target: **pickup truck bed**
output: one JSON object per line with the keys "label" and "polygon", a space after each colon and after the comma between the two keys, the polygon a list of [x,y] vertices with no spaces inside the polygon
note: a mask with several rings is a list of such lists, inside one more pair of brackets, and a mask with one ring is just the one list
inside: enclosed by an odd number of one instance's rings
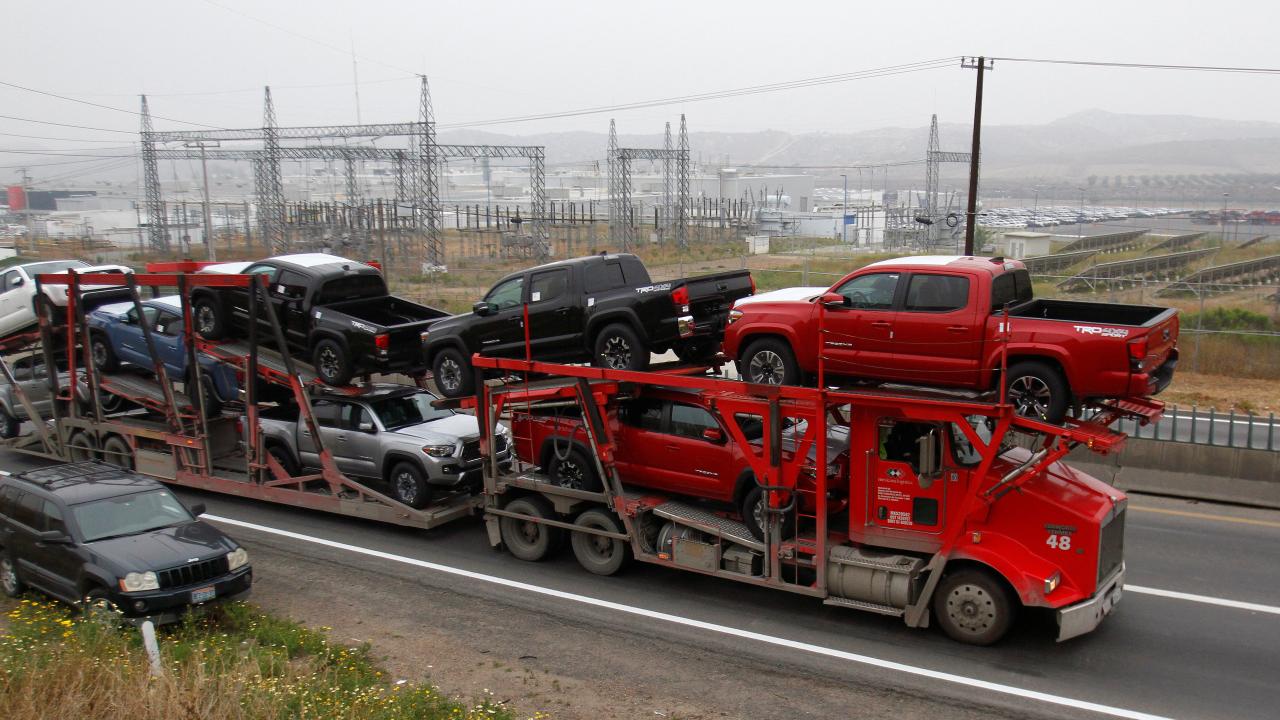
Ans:
{"label": "pickup truck bed", "polygon": [[1076,301],[1034,299],[1010,309],[1011,317],[1041,319],[1147,327],[1156,325],[1176,315],[1176,310],[1162,307]]}

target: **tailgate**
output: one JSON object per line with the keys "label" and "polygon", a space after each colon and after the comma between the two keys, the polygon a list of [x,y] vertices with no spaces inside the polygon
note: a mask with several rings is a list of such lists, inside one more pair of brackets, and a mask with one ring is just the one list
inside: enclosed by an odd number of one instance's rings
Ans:
{"label": "tailgate", "polygon": [[1143,366],[1153,371],[1164,363],[1176,346],[1179,332],[1179,321],[1177,309],[1170,308],[1153,320],[1145,330],[1145,337],[1147,341],[1147,350]]}
{"label": "tailgate", "polygon": [[691,277],[677,282],[676,287],[682,284],[688,289],[690,310],[696,321],[708,320],[722,314],[726,314],[736,301],[753,294],[754,286],[749,270],[737,270]]}

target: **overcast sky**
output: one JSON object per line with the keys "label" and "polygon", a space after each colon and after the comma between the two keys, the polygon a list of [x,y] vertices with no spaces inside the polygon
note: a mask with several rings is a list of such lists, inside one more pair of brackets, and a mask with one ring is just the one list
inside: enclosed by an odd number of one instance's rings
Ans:
{"label": "overcast sky", "polygon": [[[679,96],[877,68],[963,54],[1261,67],[1280,66],[1275,46],[1280,11],[1273,2],[863,2],[557,1],[490,2],[217,0],[82,2],[6,2],[3,81],[136,111],[138,93],[147,92],[155,115],[220,127],[249,127],[261,125],[261,85],[272,84],[281,125],[353,123],[357,119],[351,48],[357,57],[361,117],[367,122],[407,121],[416,118],[416,72],[430,76],[438,123],[446,125]],[[606,129],[613,114],[624,132],[661,132],[662,122],[686,113],[692,130],[851,131],[887,126],[922,126],[935,111],[944,122],[966,122],[972,114],[973,73],[950,62],[945,68],[736,98],[489,127],[507,133]],[[1278,76],[1069,67],[998,62],[987,83],[986,124],[1041,123],[1087,108],[1134,113],[1185,114],[1276,121],[1280,97]],[[0,86],[0,114],[136,133],[138,117]],[[0,148],[106,148],[136,140],[136,135],[35,124],[0,118]],[[47,162],[48,158],[0,154],[0,165]],[[194,127],[157,118],[157,129]],[[17,138],[14,133],[70,140]]]}

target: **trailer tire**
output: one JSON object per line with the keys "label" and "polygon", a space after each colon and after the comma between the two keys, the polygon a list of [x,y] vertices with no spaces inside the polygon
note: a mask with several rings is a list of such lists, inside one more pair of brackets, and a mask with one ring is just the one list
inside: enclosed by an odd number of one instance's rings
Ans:
{"label": "trailer tire", "polygon": [[320,379],[325,383],[331,386],[343,386],[349,384],[354,374],[354,368],[349,354],[340,342],[331,338],[322,338],[315,344],[312,356],[312,363]]}
{"label": "trailer tire", "polygon": [[[751,534],[758,540],[763,541],[764,537],[763,525],[767,522],[767,515],[765,511],[766,493],[762,487],[753,482],[743,498],[740,510],[743,520]],[[794,535],[795,529],[796,515],[793,510],[782,515],[780,529],[783,539],[788,539]]]}
{"label": "trailer tire", "polygon": [[200,336],[209,340],[222,340],[227,334],[227,324],[224,310],[216,298],[205,295],[197,298],[192,304],[192,319],[195,329]]}
{"label": "trailer tire", "polygon": [[134,461],[132,449],[124,438],[118,435],[112,435],[104,440],[101,450],[104,462],[122,469],[132,471],[134,467]]}
{"label": "trailer tire", "polygon": [[116,372],[119,368],[120,362],[108,338],[100,333],[93,333],[90,342],[90,355],[95,369],[102,372],[111,373]]}
{"label": "trailer tire", "polygon": [[623,323],[614,323],[607,326],[597,334],[594,343],[593,365],[618,370],[644,371],[650,363],[650,351],[633,328]]}
{"label": "trailer tire", "polygon": [[438,390],[447,398],[458,398],[475,394],[473,368],[467,357],[455,347],[450,346],[442,349],[435,355],[432,364],[433,376]]}
{"label": "trailer tire", "polygon": [[[510,517],[502,516],[499,523],[502,541],[512,555],[522,560],[533,562],[541,561],[549,555],[553,549],[560,546],[561,532],[559,528]],[[513,500],[504,507],[508,511],[540,518],[550,518],[553,512],[549,503],[540,497],[530,496]]]}
{"label": "trailer tire", "polygon": [[801,373],[789,344],[780,338],[768,337],[750,343],[738,361],[739,374],[744,381],[757,384],[778,385],[799,385],[801,380]]}
{"label": "trailer tire", "polygon": [[69,462],[89,462],[98,459],[97,447],[92,437],[83,431],[76,431],[70,435],[67,442]]}
{"label": "trailer tire", "polygon": [[12,415],[4,408],[0,408],[0,439],[11,439],[17,437],[20,431],[21,421]]}
{"label": "trailer tire", "polygon": [[[630,548],[627,542],[613,538],[582,532],[573,532],[570,540],[574,555],[583,568],[594,574],[605,576],[616,574],[626,566],[629,560]],[[593,508],[584,512],[576,519],[575,524],[584,527],[618,533],[623,532],[623,528],[614,515],[601,509]]]}
{"label": "trailer tire", "polygon": [[1062,424],[1070,404],[1070,399],[1067,384],[1060,371],[1045,362],[1027,360],[1016,363],[1009,369],[1006,384],[1008,398],[1019,415],[1055,424]]}
{"label": "trailer tire", "polygon": [[289,450],[285,447],[277,442],[267,444],[265,449],[268,455],[275,459],[289,477],[294,477],[298,475],[300,471],[299,465]]}
{"label": "trailer tire", "polygon": [[1006,585],[991,572],[980,568],[967,567],[946,574],[940,581],[933,598],[934,613],[939,625],[952,639],[968,644],[983,646],[990,645],[1001,639],[1011,627],[1017,607]]}
{"label": "trailer tire", "polygon": [[589,458],[579,448],[572,448],[562,460],[554,447],[550,451],[550,458],[548,470],[548,475],[554,483],[562,487],[591,492],[600,492],[603,488],[601,480]]}
{"label": "trailer tire", "polygon": [[16,570],[16,565],[10,553],[5,548],[0,548],[0,588],[8,597],[19,597],[25,591],[25,585],[18,576]]}
{"label": "trailer tire", "polygon": [[410,462],[400,462],[393,467],[390,474],[390,481],[394,499],[413,508],[420,509],[429,504],[431,492],[421,470]]}

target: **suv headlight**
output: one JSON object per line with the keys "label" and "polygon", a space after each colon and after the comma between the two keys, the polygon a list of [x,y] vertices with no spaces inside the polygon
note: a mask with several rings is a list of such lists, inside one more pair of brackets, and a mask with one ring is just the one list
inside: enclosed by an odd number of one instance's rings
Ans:
{"label": "suv headlight", "polygon": [[124,578],[119,581],[120,588],[124,591],[129,592],[135,592],[159,589],[158,577],[154,571],[147,571],[145,572],[131,572],[126,574]]}
{"label": "suv headlight", "polygon": [[451,457],[455,451],[455,446],[451,444],[447,445],[425,445],[422,449],[428,456],[440,458]]}
{"label": "suv headlight", "polygon": [[234,571],[249,563],[249,557],[247,551],[242,547],[228,553],[226,557],[228,562],[229,571]]}

